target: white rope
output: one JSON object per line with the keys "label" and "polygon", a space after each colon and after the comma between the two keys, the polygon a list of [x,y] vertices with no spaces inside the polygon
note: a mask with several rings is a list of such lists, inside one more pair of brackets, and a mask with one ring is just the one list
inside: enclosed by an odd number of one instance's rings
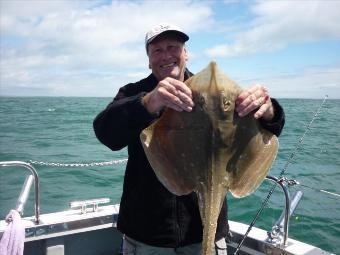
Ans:
{"label": "white rope", "polygon": [[103,166],[107,166],[111,165],[122,164],[126,163],[128,159],[122,159],[118,160],[115,160],[103,162],[99,162],[81,163],[67,163],[51,162],[39,161],[29,160],[29,163],[35,165],[45,166],[60,167],[84,167]]}

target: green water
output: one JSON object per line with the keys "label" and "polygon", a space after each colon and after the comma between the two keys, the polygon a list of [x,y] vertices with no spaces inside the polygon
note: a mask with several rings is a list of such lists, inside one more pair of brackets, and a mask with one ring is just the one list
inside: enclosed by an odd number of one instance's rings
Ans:
{"label": "green water", "polygon": [[[22,98],[14,97],[0,97],[0,161],[19,160],[25,161],[33,160],[66,163],[83,162],[98,162],[126,158],[127,154],[125,149],[118,152],[112,152],[98,142],[92,129],[92,120],[109,102],[111,98],[69,98],[59,97],[55,98],[43,97]],[[314,122],[300,149],[288,167],[286,177],[298,180],[302,184],[318,189],[322,189],[340,194],[340,132],[339,128],[340,116],[340,100],[328,100],[322,112]],[[66,168],[36,166],[40,177],[41,189],[41,212],[45,213],[67,209],[70,201],[103,197],[109,197],[113,203],[119,203],[125,166],[120,164],[106,167]],[[304,195],[290,223],[290,236],[332,252],[340,254],[340,198],[300,186],[290,187],[291,192],[302,190]],[[279,152],[271,171],[271,175],[278,175],[282,169],[321,101],[317,100],[279,99],[286,112],[286,126],[280,138]],[[4,218],[8,211],[15,206],[26,172],[16,168],[0,168],[0,217]],[[271,183],[265,182],[257,191],[248,197],[241,199],[234,199],[229,194],[229,219],[250,223],[271,187]],[[269,230],[281,213],[283,206],[283,196],[278,188],[255,226]],[[25,210],[25,216],[33,215],[33,191]]]}

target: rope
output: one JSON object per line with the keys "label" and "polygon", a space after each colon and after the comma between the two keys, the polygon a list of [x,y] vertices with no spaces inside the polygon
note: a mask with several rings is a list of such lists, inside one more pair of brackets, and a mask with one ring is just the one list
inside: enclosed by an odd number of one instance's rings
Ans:
{"label": "rope", "polygon": [[45,166],[60,167],[84,167],[103,166],[107,166],[111,165],[122,164],[126,163],[128,159],[123,159],[119,160],[115,160],[103,162],[99,162],[81,163],[67,163],[49,162],[39,161],[29,160],[29,163],[35,165]]}
{"label": "rope", "polygon": [[340,194],[339,194],[332,192],[322,189],[319,189],[309,186],[299,183],[296,183],[299,185],[313,190],[316,191],[328,194],[329,195],[335,196],[340,198]]}

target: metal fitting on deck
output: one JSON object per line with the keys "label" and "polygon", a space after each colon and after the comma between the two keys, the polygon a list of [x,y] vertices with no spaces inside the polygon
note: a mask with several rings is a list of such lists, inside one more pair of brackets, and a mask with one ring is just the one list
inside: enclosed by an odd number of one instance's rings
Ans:
{"label": "metal fitting on deck", "polygon": [[94,212],[98,211],[99,205],[100,204],[105,204],[110,202],[110,199],[108,198],[97,198],[99,199],[86,200],[80,201],[76,201],[70,202],[70,207],[71,209],[75,209],[80,208],[81,210],[81,214],[83,214],[87,213],[88,206],[92,206],[92,212]]}

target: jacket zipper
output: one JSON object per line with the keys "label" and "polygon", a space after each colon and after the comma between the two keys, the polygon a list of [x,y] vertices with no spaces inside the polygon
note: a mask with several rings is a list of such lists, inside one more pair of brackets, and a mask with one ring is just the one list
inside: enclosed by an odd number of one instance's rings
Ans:
{"label": "jacket zipper", "polygon": [[179,216],[178,205],[177,198],[175,195],[174,200],[174,209],[175,221],[175,225],[177,237],[177,245],[175,246],[179,247],[181,245],[182,241],[182,237],[179,221]]}

